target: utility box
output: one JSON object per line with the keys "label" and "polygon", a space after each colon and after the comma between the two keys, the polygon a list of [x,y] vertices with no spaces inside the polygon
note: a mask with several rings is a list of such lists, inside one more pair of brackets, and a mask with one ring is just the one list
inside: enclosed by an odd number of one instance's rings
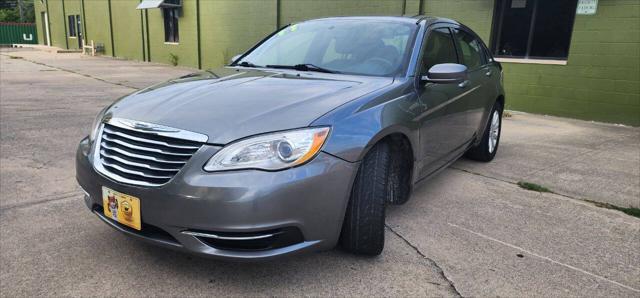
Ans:
{"label": "utility box", "polygon": [[0,44],[37,44],[38,42],[37,38],[36,27],[34,23],[10,23],[0,22]]}

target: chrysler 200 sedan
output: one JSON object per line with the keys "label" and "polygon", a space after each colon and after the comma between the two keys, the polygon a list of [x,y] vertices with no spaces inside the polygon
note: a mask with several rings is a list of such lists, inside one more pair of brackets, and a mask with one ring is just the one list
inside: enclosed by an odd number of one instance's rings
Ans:
{"label": "chrysler 200 sedan", "polygon": [[99,113],[88,136],[80,142],[76,157],[77,179],[84,190],[86,206],[108,225],[124,233],[160,245],[207,256],[239,260],[258,260],[307,251],[330,249],[338,244],[348,251],[365,255],[380,255],[384,245],[385,205],[405,203],[409,198],[414,184],[435,174],[463,155],[475,160],[487,162],[493,159],[498,148],[504,99],[501,65],[495,61],[480,38],[468,28],[452,19],[421,17],[341,17],[307,21],[281,28],[223,68],[185,76],[141,90],[117,100]]}

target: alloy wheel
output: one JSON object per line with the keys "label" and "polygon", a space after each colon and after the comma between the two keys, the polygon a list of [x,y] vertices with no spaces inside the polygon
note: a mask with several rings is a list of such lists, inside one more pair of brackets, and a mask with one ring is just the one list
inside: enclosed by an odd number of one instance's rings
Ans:
{"label": "alloy wheel", "polygon": [[490,128],[488,141],[489,143],[488,145],[489,153],[493,153],[495,149],[498,142],[500,131],[500,116],[499,111],[495,110],[493,113]]}

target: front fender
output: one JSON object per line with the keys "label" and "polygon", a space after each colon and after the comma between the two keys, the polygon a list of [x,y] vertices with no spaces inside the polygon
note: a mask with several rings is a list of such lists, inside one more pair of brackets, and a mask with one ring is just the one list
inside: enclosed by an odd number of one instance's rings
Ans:
{"label": "front fender", "polygon": [[411,110],[417,99],[414,92],[405,86],[401,86],[391,91],[360,99],[351,102],[327,114],[314,122],[313,125],[327,125],[332,127],[332,133],[322,151],[351,162],[356,162],[361,160],[371,147],[383,138],[392,134],[402,134],[406,136],[411,144],[414,158],[419,155],[414,144],[419,144],[418,135],[419,129],[412,120],[414,116]]}

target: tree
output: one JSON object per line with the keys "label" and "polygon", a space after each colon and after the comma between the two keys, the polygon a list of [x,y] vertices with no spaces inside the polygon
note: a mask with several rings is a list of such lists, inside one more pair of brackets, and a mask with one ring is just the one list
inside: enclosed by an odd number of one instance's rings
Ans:
{"label": "tree", "polygon": [[0,22],[14,22],[35,23],[35,13],[33,0],[18,0],[13,8],[4,8],[0,9]]}
{"label": "tree", "polygon": [[20,6],[21,4],[22,13],[21,20],[22,22],[31,23],[35,23],[35,9],[33,0],[19,0]]}
{"label": "tree", "polygon": [[19,13],[16,8],[6,8],[4,9],[0,9],[0,22],[21,22],[20,18]]}

